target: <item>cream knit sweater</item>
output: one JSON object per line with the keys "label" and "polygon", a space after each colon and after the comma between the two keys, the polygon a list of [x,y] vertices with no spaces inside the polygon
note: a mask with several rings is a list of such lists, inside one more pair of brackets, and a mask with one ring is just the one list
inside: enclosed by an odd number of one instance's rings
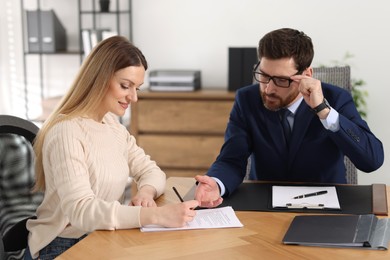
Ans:
{"label": "cream knit sweater", "polygon": [[78,238],[84,234],[97,230],[109,230],[135,228],[140,227],[140,207],[123,205],[120,204],[128,177],[131,176],[137,183],[139,188],[146,184],[151,185],[157,190],[157,197],[163,193],[165,185],[165,175],[151,158],[145,154],[124,126],[119,123],[115,116],[107,114],[101,124],[91,119],[80,117],[58,123],[47,134],[43,148],[43,162],[45,174],[46,188],[43,202],[37,209],[37,219],[27,221],[27,227],[30,232],[29,237],[29,246],[33,257],[37,257],[40,250],[47,245],[58,236],[68,238]]}

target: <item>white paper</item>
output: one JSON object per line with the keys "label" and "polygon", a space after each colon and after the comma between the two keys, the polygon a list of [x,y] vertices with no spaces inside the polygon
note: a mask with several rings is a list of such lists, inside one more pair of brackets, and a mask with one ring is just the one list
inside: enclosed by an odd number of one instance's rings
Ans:
{"label": "white paper", "polygon": [[179,230],[202,229],[222,228],[243,227],[243,224],[239,220],[236,215],[232,207],[221,207],[223,208],[204,209],[200,210],[196,210],[196,215],[192,221],[187,223],[184,227],[176,228],[168,228],[155,225],[151,225],[145,226],[140,229],[143,232],[168,231]]}
{"label": "white paper", "polygon": [[[287,206],[289,203],[291,208],[321,208],[340,209],[340,206],[335,186],[272,186],[272,203],[273,207],[289,207]],[[325,194],[298,199],[294,199],[294,197],[306,194],[317,192],[322,190],[326,190],[328,192]]]}

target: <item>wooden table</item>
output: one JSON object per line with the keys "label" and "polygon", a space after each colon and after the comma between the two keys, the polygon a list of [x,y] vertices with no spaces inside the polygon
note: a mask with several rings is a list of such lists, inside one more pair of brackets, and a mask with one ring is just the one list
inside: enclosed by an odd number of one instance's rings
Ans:
{"label": "wooden table", "polygon": [[[296,213],[266,212],[243,212],[235,212],[240,220],[244,224],[244,228],[214,229],[143,233],[138,229],[110,231],[95,231],[87,237],[61,255],[57,259],[162,259],[194,259],[198,260],[207,259],[316,259],[390,259],[390,251],[312,247],[283,245],[281,241],[289,225]],[[171,202],[179,202],[172,189],[172,185],[176,187],[183,196],[194,184],[194,178],[172,177],[168,179],[165,194],[158,199],[158,204],[162,205]],[[389,187],[387,193],[390,199]]]}

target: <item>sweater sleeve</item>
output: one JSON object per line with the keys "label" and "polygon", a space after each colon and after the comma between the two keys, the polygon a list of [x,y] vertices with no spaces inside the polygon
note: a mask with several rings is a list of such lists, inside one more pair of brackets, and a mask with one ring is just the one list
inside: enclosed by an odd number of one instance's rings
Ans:
{"label": "sweater sleeve", "polygon": [[145,185],[151,185],[156,189],[157,193],[157,197],[163,194],[165,188],[166,180],[166,176],[164,172],[157,166],[156,162],[150,159],[150,156],[145,154],[144,150],[137,145],[134,137],[128,134],[128,158],[129,162],[130,174],[134,179],[137,184],[138,188],[140,188]]}
{"label": "sweater sleeve", "polygon": [[165,189],[166,181],[166,176],[164,172],[159,168],[155,161],[151,160],[150,156],[146,154],[144,150],[136,144],[136,140],[123,125],[119,123],[116,116],[110,113],[108,113],[105,118],[108,123],[113,126],[120,132],[120,136],[122,136],[126,141],[127,157],[129,169],[129,174],[134,180],[137,184],[138,189],[145,185],[149,185],[154,187],[157,191],[156,198],[162,195]]}

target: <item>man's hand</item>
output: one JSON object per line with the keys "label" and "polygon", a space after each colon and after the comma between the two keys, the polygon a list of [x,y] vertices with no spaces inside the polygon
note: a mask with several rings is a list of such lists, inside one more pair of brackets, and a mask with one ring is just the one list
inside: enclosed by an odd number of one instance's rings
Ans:
{"label": "man's hand", "polygon": [[221,204],[223,200],[220,195],[220,191],[218,185],[214,179],[208,176],[204,175],[205,176],[198,175],[194,178],[198,181],[198,184],[195,193],[195,199],[199,202],[199,206],[201,207],[205,207],[209,208],[216,207]]}
{"label": "man's hand", "polygon": [[304,99],[307,104],[312,108],[316,107],[317,106],[321,103],[322,103],[324,98],[322,90],[321,83],[319,80],[308,76],[302,75],[295,75],[291,77],[291,79],[299,83],[299,90],[303,96]]}
{"label": "man's hand", "polygon": [[[302,75],[295,75],[290,78],[299,84],[299,90],[303,97],[305,101],[311,108],[315,108],[316,107],[323,102],[324,98],[324,96],[322,90],[321,83],[322,82],[317,79],[308,76]],[[330,111],[329,109],[324,109],[324,110],[318,113],[319,118],[321,119],[325,119],[328,115]]]}

